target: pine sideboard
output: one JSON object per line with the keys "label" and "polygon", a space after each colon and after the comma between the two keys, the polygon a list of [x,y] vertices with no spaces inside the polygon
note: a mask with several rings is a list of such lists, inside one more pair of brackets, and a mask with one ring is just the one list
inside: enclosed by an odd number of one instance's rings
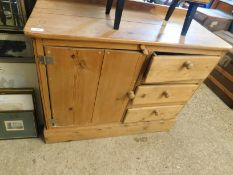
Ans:
{"label": "pine sideboard", "polygon": [[25,34],[33,38],[36,63],[43,105],[45,123],[44,136],[46,143],[124,135],[148,132],[167,131],[175,124],[177,115],[218,62],[221,57],[231,48],[229,44],[207,30],[195,21],[193,21],[186,37],[179,36],[187,10],[177,8],[171,19],[165,27],[162,23],[168,7],[131,1],[127,1],[119,30],[113,30],[114,12],[109,16],[105,16],[105,1],[97,0],[38,0],[24,30]]}

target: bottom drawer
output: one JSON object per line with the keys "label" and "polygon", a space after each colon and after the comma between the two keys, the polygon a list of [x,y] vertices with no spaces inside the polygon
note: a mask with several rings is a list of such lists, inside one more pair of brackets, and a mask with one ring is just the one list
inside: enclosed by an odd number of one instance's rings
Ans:
{"label": "bottom drawer", "polygon": [[128,109],[126,114],[125,121],[123,122],[127,123],[136,122],[148,121],[161,120],[175,118],[175,117],[182,108],[184,106],[180,105],[176,105],[174,106],[165,106],[149,107],[145,107]]}

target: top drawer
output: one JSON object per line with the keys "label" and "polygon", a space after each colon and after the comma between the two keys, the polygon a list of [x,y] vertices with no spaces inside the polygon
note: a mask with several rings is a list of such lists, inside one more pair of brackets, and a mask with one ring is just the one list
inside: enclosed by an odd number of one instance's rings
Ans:
{"label": "top drawer", "polygon": [[156,55],[155,57],[154,55],[152,62],[145,80],[145,83],[149,83],[170,82],[175,81],[196,80],[201,80],[206,78],[218,62],[220,58],[221,57],[215,56],[211,56],[189,55]]}

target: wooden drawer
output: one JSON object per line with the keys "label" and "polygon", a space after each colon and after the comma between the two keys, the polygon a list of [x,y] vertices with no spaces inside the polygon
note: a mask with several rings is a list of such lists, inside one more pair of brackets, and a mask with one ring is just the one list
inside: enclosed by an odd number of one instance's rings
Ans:
{"label": "wooden drawer", "polygon": [[124,122],[126,123],[137,122],[150,121],[159,120],[163,120],[175,118],[178,113],[182,108],[184,106],[180,105],[175,105],[177,106],[166,106],[148,107],[136,108],[128,109],[127,112],[126,117]]}
{"label": "wooden drawer", "polygon": [[187,85],[147,85],[139,86],[137,90],[136,95],[133,101],[133,105],[155,104],[168,103],[178,103],[176,102],[182,103],[186,102],[192,95],[198,87],[199,86],[194,84],[190,85],[191,84]]}
{"label": "wooden drawer", "polygon": [[177,56],[161,55],[157,55],[153,57],[152,63],[150,67],[147,75],[145,79],[145,83],[153,83],[166,82],[177,81],[196,80],[200,80],[205,79],[218,62],[220,58],[221,57],[215,56],[199,56],[181,55]]}

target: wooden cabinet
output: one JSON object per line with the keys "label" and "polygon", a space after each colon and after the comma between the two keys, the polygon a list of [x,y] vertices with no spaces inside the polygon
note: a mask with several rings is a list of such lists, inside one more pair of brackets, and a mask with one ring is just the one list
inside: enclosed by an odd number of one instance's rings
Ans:
{"label": "wooden cabinet", "polygon": [[50,124],[55,127],[64,126],[76,126],[89,125],[93,123],[97,124],[121,122],[124,112],[129,100],[127,93],[132,90],[133,90],[141,67],[145,57],[142,53],[133,51],[112,50],[96,49],[87,49],[63,47],[45,47],[46,59],[51,61],[46,67],[50,98],[51,112],[51,117],[54,122]]}
{"label": "wooden cabinet", "polygon": [[[210,72],[223,54],[232,47],[202,27],[197,22],[193,21],[188,33],[185,38],[180,37],[180,32],[182,28],[186,10],[176,9],[172,20],[163,28],[161,24],[166,13],[167,7],[132,1],[127,1],[120,30],[112,30],[112,18],[105,18],[105,7],[100,5],[103,0],[88,0],[84,3],[79,0],[72,1],[50,0],[38,1],[24,30],[27,35],[33,38],[36,59],[35,57],[38,74],[45,118],[44,138],[47,143],[124,135],[149,132],[167,131],[175,124],[176,116]],[[47,7],[44,11],[42,7]]]}

